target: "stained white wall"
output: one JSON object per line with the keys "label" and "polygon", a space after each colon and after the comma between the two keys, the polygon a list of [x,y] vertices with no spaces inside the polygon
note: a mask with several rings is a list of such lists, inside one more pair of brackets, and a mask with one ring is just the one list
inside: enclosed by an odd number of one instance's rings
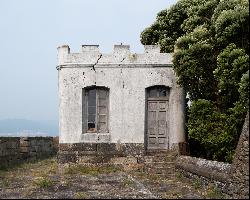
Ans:
{"label": "stained white wall", "polygon": [[[60,143],[96,142],[129,143],[144,143],[145,133],[145,96],[146,88],[155,85],[164,85],[170,87],[169,110],[169,139],[170,144],[177,143],[185,141],[184,128],[184,94],[182,89],[176,83],[176,77],[172,68],[172,54],[167,54],[159,53],[159,48],[156,46],[146,46],[144,54],[130,54],[128,45],[115,45],[113,54],[109,55],[104,55],[98,52],[98,46],[83,46],[83,52],[76,54],[70,54],[68,46],[63,46],[58,48],[58,55],[59,93]],[[82,132],[82,88],[93,85],[100,86],[104,86],[110,88],[109,99],[109,134],[102,134],[102,139],[92,133],[86,134]]]}

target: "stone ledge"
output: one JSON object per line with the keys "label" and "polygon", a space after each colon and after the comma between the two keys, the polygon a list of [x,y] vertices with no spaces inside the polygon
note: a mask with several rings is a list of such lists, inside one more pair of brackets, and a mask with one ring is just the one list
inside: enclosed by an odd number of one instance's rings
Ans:
{"label": "stone ledge", "polygon": [[108,133],[84,133],[82,136],[82,142],[85,143],[109,143],[111,138],[110,134]]}
{"label": "stone ledge", "polygon": [[228,176],[231,166],[231,164],[224,163],[222,162],[212,161],[200,158],[198,158],[187,156],[181,156],[177,158],[175,165],[177,169],[179,169],[184,170],[197,175],[202,176],[206,178],[215,180],[221,182],[227,182],[227,181],[229,177]]}

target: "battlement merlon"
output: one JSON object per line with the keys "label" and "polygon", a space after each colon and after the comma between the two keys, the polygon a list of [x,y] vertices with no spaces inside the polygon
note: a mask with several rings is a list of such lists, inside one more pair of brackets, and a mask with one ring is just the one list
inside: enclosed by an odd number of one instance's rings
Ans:
{"label": "battlement merlon", "polygon": [[172,66],[172,53],[160,53],[160,49],[159,45],[144,45],[144,53],[140,54],[130,52],[130,45],[114,45],[112,54],[104,54],[100,53],[99,49],[99,45],[82,45],[80,53],[70,53],[70,49],[68,45],[63,45],[58,47],[58,68],[65,67],[84,66],[86,67],[95,65],[100,67],[106,65],[113,66],[117,65],[121,67],[124,66],[142,66],[140,65],[147,66],[168,66],[166,67]]}

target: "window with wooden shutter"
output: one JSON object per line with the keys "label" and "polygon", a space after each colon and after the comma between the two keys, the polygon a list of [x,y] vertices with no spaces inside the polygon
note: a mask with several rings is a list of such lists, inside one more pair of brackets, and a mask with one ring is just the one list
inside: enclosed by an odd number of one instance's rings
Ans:
{"label": "window with wooden shutter", "polygon": [[85,112],[87,113],[82,115],[86,118],[84,121],[87,125],[86,127],[87,131],[85,132],[103,133],[108,132],[108,115],[109,95],[109,91],[107,88],[101,87],[93,87],[85,90],[85,99],[86,107]]}
{"label": "window with wooden shutter", "polygon": [[98,122],[97,126],[98,132],[108,132],[107,126],[108,124],[108,90],[102,89],[98,89],[97,92],[98,101],[97,102],[97,118],[98,116],[97,122]]}

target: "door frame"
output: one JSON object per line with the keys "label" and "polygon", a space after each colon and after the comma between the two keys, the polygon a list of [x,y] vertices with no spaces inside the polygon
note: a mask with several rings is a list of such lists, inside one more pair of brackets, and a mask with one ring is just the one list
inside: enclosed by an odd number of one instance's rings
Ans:
{"label": "door frame", "polygon": [[[168,150],[169,148],[169,108],[170,110],[169,101],[171,89],[170,87],[163,85],[154,85],[156,86],[152,86],[145,88],[145,112],[144,135],[144,144],[145,150],[146,152],[163,150]],[[166,137],[167,141],[168,144],[167,144],[165,149],[149,149],[148,146],[148,100],[162,101],[166,101],[168,104],[168,110],[166,114],[168,115],[167,122],[168,122],[167,125],[166,130],[167,128],[167,133]],[[154,88],[152,87],[164,87],[168,89],[169,93],[167,97],[148,97],[148,93],[150,88]]]}

